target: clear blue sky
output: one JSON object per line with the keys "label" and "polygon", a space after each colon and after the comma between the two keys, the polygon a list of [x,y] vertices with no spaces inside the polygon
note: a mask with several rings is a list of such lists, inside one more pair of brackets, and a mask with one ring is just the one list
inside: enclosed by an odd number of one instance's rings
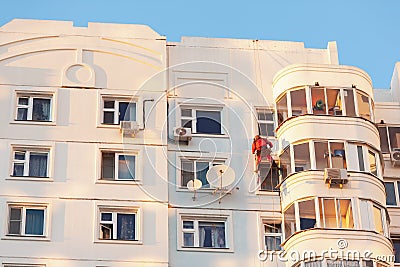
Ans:
{"label": "clear blue sky", "polygon": [[166,36],[169,41],[179,41],[181,36],[223,37],[234,38],[300,41],[310,48],[325,48],[328,41],[338,41],[339,59],[341,64],[352,65],[362,68],[370,74],[375,88],[389,88],[390,80],[395,62],[400,60],[400,21],[399,17],[400,0],[333,0],[329,1],[313,0],[262,0],[252,1],[202,0],[198,1],[158,0],[63,0],[3,0],[1,4],[0,22],[1,26],[14,18],[49,19],[74,21],[75,26],[86,26],[88,21],[101,22],[147,24],[159,33]]}

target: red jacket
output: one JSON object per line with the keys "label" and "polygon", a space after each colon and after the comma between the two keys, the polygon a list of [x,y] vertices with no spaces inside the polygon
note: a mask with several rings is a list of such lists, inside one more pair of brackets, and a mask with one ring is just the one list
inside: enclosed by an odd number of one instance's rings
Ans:
{"label": "red jacket", "polygon": [[260,138],[254,141],[253,142],[252,147],[252,151],[253,155],[256,151],[260,151],[261,149],[261,147],[269,145],[271,149],[273,146],[273,145],[269,140],[262,138]]}

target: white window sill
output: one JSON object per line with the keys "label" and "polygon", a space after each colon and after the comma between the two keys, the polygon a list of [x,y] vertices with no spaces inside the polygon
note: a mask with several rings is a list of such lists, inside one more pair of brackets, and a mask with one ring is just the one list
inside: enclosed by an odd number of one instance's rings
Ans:
{"label": "white window sill", "polygon": [[143,245],[143,241],[139,240],[135,241],[125,240],[103,240],[97,239],[99,240],[95,240],[94,243],[105,244],[118,244],[135,245]]}
{"label": "white window sill", "polygon": [[198,138],[196,137],[201,138],[228,138],[230,137],[226,134],[213,134],[197,133],[192,133],[192,138]]}
{"label": "white window sill", "polygon": [[54,179],[49,177],[39,177],[21,176],[9,176],[11,177],[4,179],[7,180],[24,181],[29,181],[46,182],[54,182]]}
{"label": "white window sill", "polygon": [[11,120],[10,124],[14,124],[29,125],[33,125],[50,126],[56,126],[56,122],[54,121],[34,121],[28,120],[22,121],[14,121],[16,120],[12,121]]}
{"label": "white window sill", "polygon": [[143,185],[143,184],[141,180],[106,180],[98,179],[100,180],[96,180],[96,184],[104,184],[127,185]]}
{"label": "white window sill", "polygon": [[[99,123],[101,124],[97,124],[97,128],[107,128],[116,129],[120,129],[120,124],[107,124]],[[138,125],[139,129],[141,128],[141,125]]]}
{"label": "white window sill", "polygon": [[255,194],[258,195],[274,196],[279,196],[279,191],[272,191],[264,190],[266,191],[262,190],[257,190]]}
{"label": "white window sill", "polygon": [[233,249],[229,248],[212,248],[194,247],[181,247],[177,249],[181,251],[203,252],[221,253],[234,253]]}
{"label": "white window sill", "polygon": [[13,240],[30,241],[43,241],[48,242],[51,240],[48,237],[44,236],[16,236],[8,235],[3,237],[2,236],[1,240]]}

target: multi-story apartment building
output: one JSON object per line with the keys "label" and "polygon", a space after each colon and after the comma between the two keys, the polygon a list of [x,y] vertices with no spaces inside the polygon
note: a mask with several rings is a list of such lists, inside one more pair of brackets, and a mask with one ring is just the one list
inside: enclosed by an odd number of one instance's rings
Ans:
{"label": "multi-story apartment building", "polygon": [[[330,42],[325,50],[305,48],[303,43],[293,42],[184,37],[180,42],[169,42],[146,26],[90,23],[87,28],[74,27],[70,22],[15,20],[0,28],[0,98],[3,102],[0,135],[1,153],[0,178],[0,262],[5,266],[231,266],[379,267],[393,265],[393,248],[400,252],[400,151],[400,84],[397,64],[390,90],[374,90],[369,75],[358,67],[339,65],[336,43]],[[273,162],[262,161],[257,168],[251,148],[254,135],[261,135],[271,141]],[[233,182],[216,189],[209,176],[220,164],[231,167]],[[194,191],[186,186],[195,180],[201,180],[201,187]]]}

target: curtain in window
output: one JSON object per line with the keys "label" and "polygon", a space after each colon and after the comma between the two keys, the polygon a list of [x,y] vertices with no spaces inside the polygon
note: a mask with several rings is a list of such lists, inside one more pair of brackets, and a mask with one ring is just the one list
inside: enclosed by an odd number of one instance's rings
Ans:
{"label": "curtain in window", "polygon": [[37,121],[49,121],[50,115],[50,99],[41,99],[37,98],[33,100],[33,105],[32,120]]}
{"label": "curtain in window", "polygon": [[31,209],[27,209],[26,212],[25,234],[30,235],[43,235],[44,221],[44,210]]}
{"label": "curtain in window", "polygon": [[118,164],[118,179],[134,180],[135,178],[135,156],[123,155],[119,155]]}
{"label": "curtain in window", "polygon": [[225,227],[224,223],[199,223],[200,244],[200,248],[201,247],[226,248],[225,241]]}
{"label": "curtain in window", "polygon": [[47,153],[30,153],[29,168],[29,176],[36,177],[47,177]]}
{"label": "curtain in window", "polygon": [[209,184],[207,180],[206,175],[209,169],[209,162],[196,162],[196,178],[202,182],[203,188],[208,188],[209,186]]}
{"label": "curtain in window", "polygon": [[135,214],[117,214],[117,239],[122,240],[135,240]]}

